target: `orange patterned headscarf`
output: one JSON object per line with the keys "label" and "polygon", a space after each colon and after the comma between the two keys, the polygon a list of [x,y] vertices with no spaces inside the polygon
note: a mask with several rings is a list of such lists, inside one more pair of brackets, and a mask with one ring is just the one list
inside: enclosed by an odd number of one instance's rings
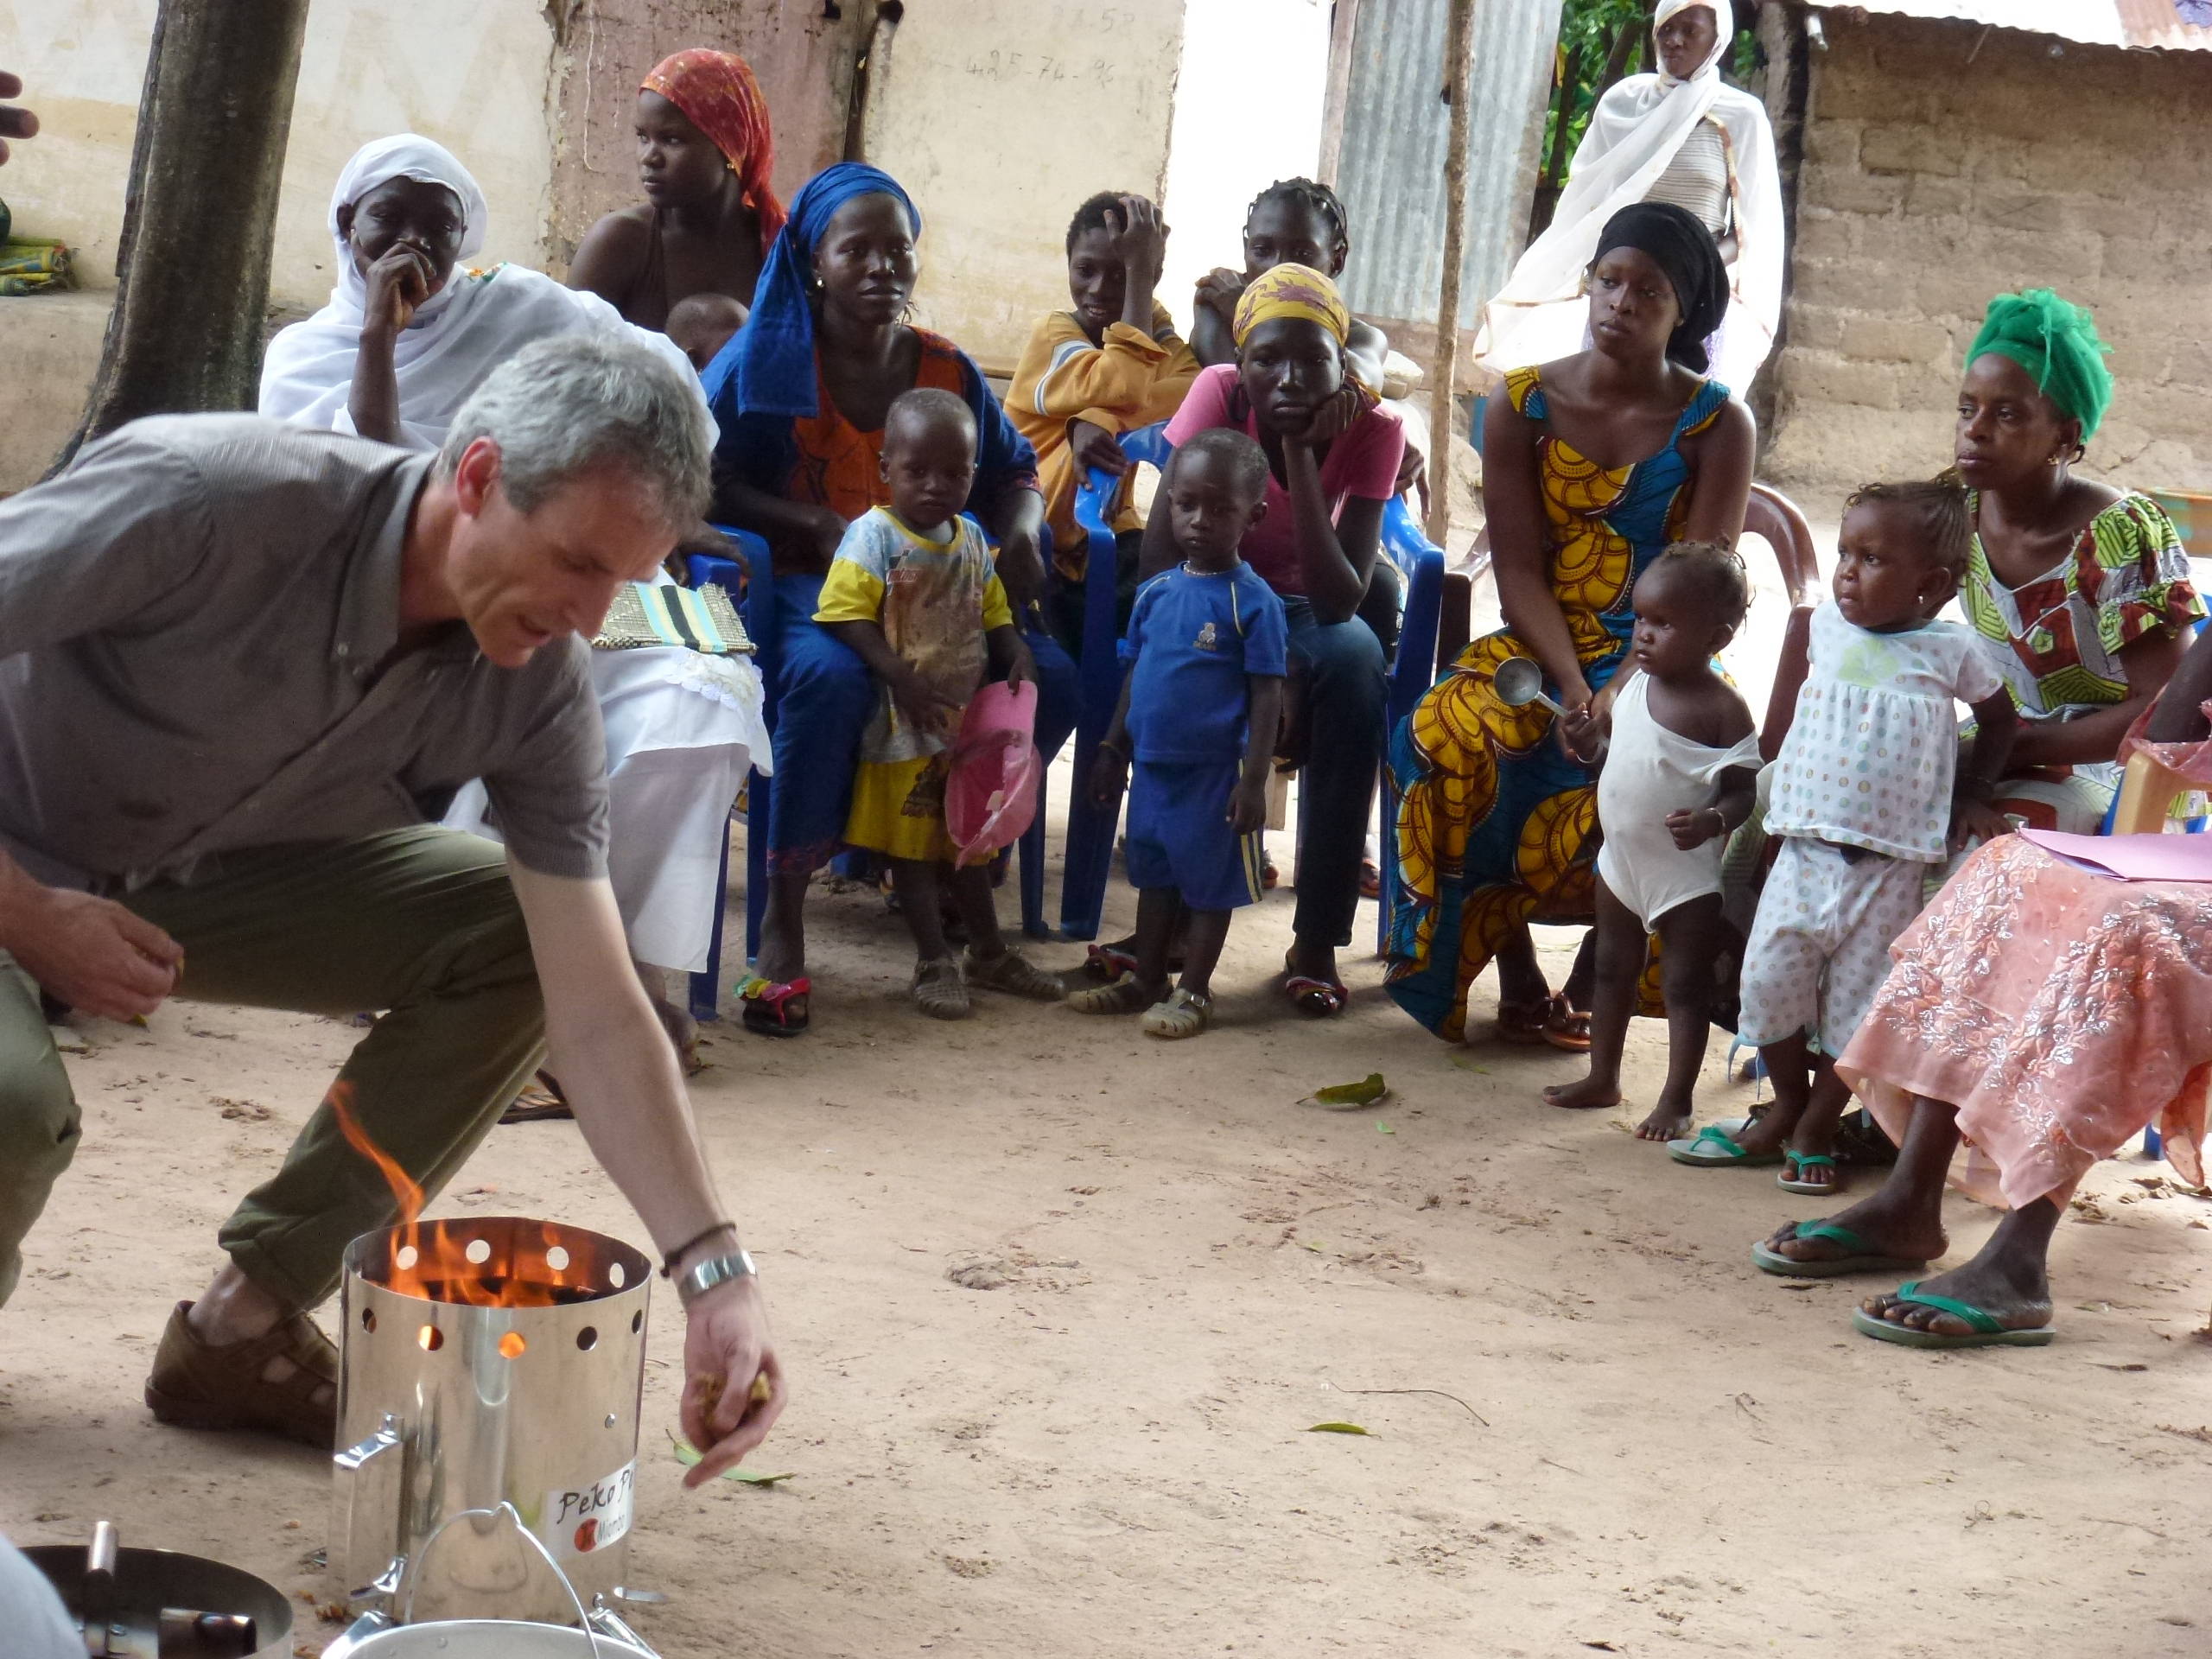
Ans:
{"label": "orange patterned headscarf", "polygon": [[702,48],[683,50],[665,59],[645,76],[640,87],[667,99],[715,145],[742,183],[744,202],[760,216],[763,247],[766,247],[783,226],[787,213],[770,185],[774,150],[768,112],[753,73],[743,58],[733,54]]}

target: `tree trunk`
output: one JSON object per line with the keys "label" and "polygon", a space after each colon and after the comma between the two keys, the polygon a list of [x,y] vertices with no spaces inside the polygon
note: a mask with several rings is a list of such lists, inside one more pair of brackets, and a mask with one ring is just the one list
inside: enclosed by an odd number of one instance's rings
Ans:
{"label": "tree trunk", "polygon": [[64,467],[81,445],[140,416],[163,412],[251,410],[256,403],[276,212],[308,0],[160,0],[148,62],[118,253],[118,285],[99,368],[83,421],[54,466]]}
{"label": "tree trunk", "polygon": [[1426,532],[1431,543],[1444,548],[1449,534],[1454,397],[1460,340],[1460,309],[1465,234],[1466,162],[1471,134],[1472,64],[1471,41],[1474,0],[1452,0],[1446,23],[1445,63],[1450,115],[1445,180],[1446,225],[1436,347],[1431,367],[1430,455],[1442,458],[1440,474],[1433,485]]}

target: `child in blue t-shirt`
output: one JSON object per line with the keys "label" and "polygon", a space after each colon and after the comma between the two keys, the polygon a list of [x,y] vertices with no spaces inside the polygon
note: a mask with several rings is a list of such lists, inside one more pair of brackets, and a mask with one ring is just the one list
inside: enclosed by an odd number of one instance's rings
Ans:
{"label": "child in blue t-shirt", "polygon": [[[1142,1013],[1142,1031],[1167,1039],[1199,1035],[1211,1020],[1210,982],[1235,908],[1257,901],[1262,889],[1259,837],[1286,675],[1287,628],[1283,603],[1237,554],[1243,536],[1264,515],[1268,461],[1259,444],[1242,431],[1220,427],[1194,435],[1178,448],[1163,479],[1173,539],[1183,562],[1140,588],[1120,657],[1129,668],[1112,726],[1102,744],[1090,787],[1102,805],[1128,787],[1126,868],[1140,894],[1134,971],[1067,999],[1081,1013]],[[1182,909],[1188,909],[1184,972],[1171,993],[1167,967],[1170,938]]]}

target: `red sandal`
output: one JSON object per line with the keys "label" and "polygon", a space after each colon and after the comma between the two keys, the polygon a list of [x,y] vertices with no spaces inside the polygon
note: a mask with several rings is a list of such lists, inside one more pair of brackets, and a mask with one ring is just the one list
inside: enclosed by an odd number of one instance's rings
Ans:
{"label": "red sandal", "polygon": [[741,1020],[746,1029],[768,1037],[786,1038],[799,1036],[808,1029],[810,1016],[810,980],[804,976],[788,982],[772,982],[757,976],[741,982],[734,989],[743,1004]]}

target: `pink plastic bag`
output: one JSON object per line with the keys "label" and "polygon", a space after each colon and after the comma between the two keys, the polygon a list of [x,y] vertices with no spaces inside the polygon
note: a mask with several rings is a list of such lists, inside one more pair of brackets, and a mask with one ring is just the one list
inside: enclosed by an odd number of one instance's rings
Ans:
{"label": "pink plastic bag", "polygon": [[1020,838],[1034,820],[1042,768],[1033,741],[1037,698],[1036,685],[1027,682],[1011,690],[1002,680],[986,683],[968,704],[951,756],[946,787],[945,809],[947,830],[956,849],[956,865],[983,863]]}

